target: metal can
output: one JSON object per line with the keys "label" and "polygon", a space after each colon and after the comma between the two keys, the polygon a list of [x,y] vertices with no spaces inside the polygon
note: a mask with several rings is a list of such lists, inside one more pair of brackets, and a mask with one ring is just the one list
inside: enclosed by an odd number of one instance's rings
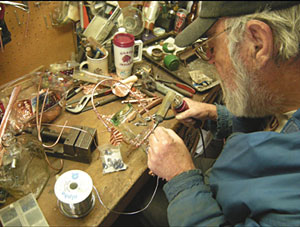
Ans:
{"label": "metal can", "polygon": [[187,10],[185,9],[182,8],[178,9],[178,10],[176,14],[175,23],[174,31],[178,33],[182,31],[185,25],[185,21],[187,16]]}

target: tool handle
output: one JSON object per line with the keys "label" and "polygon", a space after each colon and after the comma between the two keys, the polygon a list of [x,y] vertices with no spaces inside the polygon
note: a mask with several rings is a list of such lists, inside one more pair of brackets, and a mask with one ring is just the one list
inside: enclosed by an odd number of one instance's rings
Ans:
{"label": "tool handle", "polygon": [[132,82],[136,82],[138,79],[139,78],[135,75],[131,75],[133,76],[130,76],[127,78],[120,81],[121,82],[125,84]]}
{"label": "tool handle", "polygon": [[[94,104],[95,106],[96,107],[104,105],[119,99],[119,97],[115,96],[111,96],[113,97],[110,97],[106,99],[101,100],[97,102]],[[94,108],[90,105],[91,106],[87,106],[84,108],[83,109],[81,112],[84,112],[92,109]]]}
{"label": "tool handle", "polygon": [[[180,104],[173,108],[176,113],[180,113],[185,111],[185,110],[189,109],[189,107],[186,101],[184,100],[180,97],[176,97],[176,99],[180,99],[177,101],[181,103]],[[194,126],[196,128],[200,128],[202,125],[202,121],[198,119],[193,118],[196,122]]]}
{"label": "tool handle", "polygon": [[165,97],[164,98],[162,103],[159,109],[156,114],[156,117],[159,122],[161,122],[167,113],[174,99],[175,99],[176,93],[172,92],[173,91],[168,91]]}
{"label": "tool handle", "polygon": [[197,93],[196,92],[196,90],[189,86],[185,85],[181,83],[178,83],[174,82],[176,86],[185,90],[193,94]]}
{"label": "tool handle", "polygon": [[180,88],[174,84],[168,84],[168,83],[165,85],[173,89],[183,95],[187,97],[192,98],[193,96],[193,94],[181,88]]}
{"label": "tool handle", "polygon": [[148,110],[149,110],[154,107],[162,103],[162,98],[159,98],[155,100],[149,104],[143,109],[142,108],[139,112],[140,115],[142,115],[147,111],[145,110],[146,109]]}

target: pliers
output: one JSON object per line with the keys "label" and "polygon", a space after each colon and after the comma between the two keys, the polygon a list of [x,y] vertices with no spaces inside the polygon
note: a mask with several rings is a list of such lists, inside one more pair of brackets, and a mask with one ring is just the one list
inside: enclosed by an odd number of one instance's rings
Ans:
{"label": "pliers", "polygon": [[[96,94],[89,94],[82,96],[79,100],[77,99],[71,101],[66,104],[66,110],[72,113],[78,113],[82,111],[90,100],[91,100],[94,95],[94,98],[97,97],[110,94],[112,91],[112,89],[105,89],[104,91],[95,93]],[[71,105],[74,103],[76,103],[77,101],[78,103],[75,107]]]}
{"label": "pliers", "polygon": [[157,81],[163,82],[165,85],[171,88],[184,95],[188,97],[192,97],[196,92],[196,90],[189,86],[183,83],[167,80],[163,78],[157,74],[156,74],[154,79]]}

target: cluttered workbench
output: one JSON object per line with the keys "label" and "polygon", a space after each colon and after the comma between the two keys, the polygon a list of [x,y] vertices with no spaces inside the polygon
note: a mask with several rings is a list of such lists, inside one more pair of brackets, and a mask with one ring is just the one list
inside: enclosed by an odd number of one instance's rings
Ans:
{"label": "cluttered workbench", "polygon": [[[63,226],[108,226],[112,224],[119,215],[109,210],[110,209],[120,212],[131,212],[133,211],[122,210],[126,207],[133,197],[151,176],[148,175],[147,162],[147,156],[144,150],[140,149],[134,150],[129,150],[125,147],[121,152],[123,160],[127,166],[126,170],[108,174],[103,174],[103,167],[101,161],[99,151],[95,150],[92,154],[92,163],[86,164],[70,161],[65,161],[63,172],[74,169],[83,170],[91,176],[94,186],[96,187],[103,202],[107,208],[102,205],[96,197],[95,207],[92,210],[86,217],[78,219],[71,219],[61,214],[58,209],[57,202],[54,192],[55,176],[51,177],[39,199],[38,202],[50,226],[54,226],[58,225]],[[66,120],[73,125],[82,125],[97,128],[97,133],[99,145],[108,144],[110,139],[110,135],[106,130],[102,123],[97,117],[93,111],[87,111],[78,115],[76,115],[66,112],[57,119],[54,123],[63,124]],[[109,104],[100,107],[101,113],[106,114],[110,114],[119,111],[122,106],[121,101],[117,100]],[[162,126],[169,128],[178,128],[178,121],[174,119],[163,121]],[[193,99],[201,101],[210,94],[216,94],[217,90],[212,93],[206,93],[194,95]],[[59,166],[59,160],[53,158],[52,163],[53,166]],[[151,114],[157,112],[159,105],[151,110]],[[172,116],[172,110],[167,112],[167,116]],[[165,74],[160,70],[160,75]],[[216,96],[210,98],[212,101]],[[152,186],[154,192],[155,185]],[[158,93],[159,97],[162,95]]]}
{"label": "cluttered workbench", "polygon": [[[147,14],[147,10],[158,9],[159,3],[154,1],[145,6],[146,11],[139,10],[142,5],[121,7],[109,1],[106,5],[94,7],[94,10],[105,9],[86,24],[86,17],[80,24],[82,30],[78,47],[76,58],[64,63],[54,63],[47,67],[41,66],[21,78],[3,85],[0,95],[3,114],[0,133],[3,145],[1,151],[1,186],[12,195],[0,208],[0,219],[4,222],[16,221],[20,214],[12,215],[14,208],[6,206],[17,202],[29,193],[33,193],[40,211],[39,216],[44,218],[49,226],[110,226],[122,212],[133,212],[125,209],[135,195],[150,177],[147,167],[147,138],[158,125],[173,129],[184,141],[190,151],[194,152],[199,136],[199,131],[181,124],[174,117],[174,109],[181,108],[183,97],[188,97],[198,101],[212,103],[219,97],[220,89],[214,68],[197,57],[197,45],[187,48],[177,48],[173,41],[178,31],[170,30],[170,24],[160,24],[167,32],[160,34],[161,30],[154,35],[153,22],[151,26],[144,23],[138,25],[138,29],[132,29],[126,22],[127,17],[132,19],[133,15]],[[31,141],[35,141],[36,150],[45,156],[39,156],[37,163],[30,162],[39,155],[30,156],[29,163],[19,164],[23,157],[21,153],[13,150],[21,144],[26,145],[22,152],[30,152]],[[76,8],[85,9],[81,2],[69,4],[63,3],[62,7]],[[13,187],[10,180],[24,177],[21,172],[26,173],[24,182],[18,181]],[[98,31],[95,26],[104,20],[107,31],[104,26]],[[119,30],[109,25],[111,21],[120,23]],[[38,218],[32,218],[31,224],[39,222]],[[77,15],[68,15],[69,22]],[[56,23],[62,22],[64,18],[56,18]],[[30,213],[23,210],[25,218]],[[4,218],[9,209],[9,218]],[[165,21],[159,16],[157,21]],[[148,29],[142,34],[144,26]],[[9,123],[6,128],[5,119]]]}

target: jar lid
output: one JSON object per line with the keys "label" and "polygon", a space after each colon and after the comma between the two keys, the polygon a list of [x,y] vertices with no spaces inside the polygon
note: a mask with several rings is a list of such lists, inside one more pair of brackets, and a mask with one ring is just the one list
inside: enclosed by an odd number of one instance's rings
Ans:
{"label": "jar lid", "polygon": [[130,47],[134,45],[135,38],[132,34],[126,33],[119,33],[115,35],[113,39],[113,43],[117,46],[122,47]]}
{"label": "jar lid", "polygon": [[153,34],[156,36],[160,36],[165,34],[165,29],[160,27],[155,27],[153,30]]}
{"label": "jar lid", "polygon": [[161,60],[162,60],[163,55],[163,51],[162,50],[158,48],[154,48],[152,51],[151,56],[152,54],[153,59],[158,61]]}
{"label": "jar lid", "polygon": [[171,52],[175,51],[175,45],[171,43],[164,43],[163,46],[163,50],[167,53],[173,53]]}

